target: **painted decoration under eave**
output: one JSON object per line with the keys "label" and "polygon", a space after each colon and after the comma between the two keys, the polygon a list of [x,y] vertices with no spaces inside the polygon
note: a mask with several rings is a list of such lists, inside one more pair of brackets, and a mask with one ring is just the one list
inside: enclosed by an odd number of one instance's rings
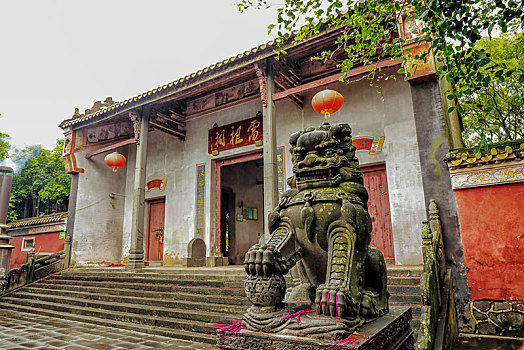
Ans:
{"label": "painted decoration under eave", "polygon": [[312,105],[315,111],[320,114],[324,115],[326,119],[329,118],[332,113],[334,113],[340,109],[344,101],[343,96],[338,92],[334,90],[327,89],[318,92],[312,99]]}
{"label": "painted decoration under eave", "polygon": [[115,152],[109,154],[105,156],[104,160],[107,165],[113,169],[113,172],[116,172],[118,168],[122,167],[126,162],[126,158],[121,154],[115,151]]}

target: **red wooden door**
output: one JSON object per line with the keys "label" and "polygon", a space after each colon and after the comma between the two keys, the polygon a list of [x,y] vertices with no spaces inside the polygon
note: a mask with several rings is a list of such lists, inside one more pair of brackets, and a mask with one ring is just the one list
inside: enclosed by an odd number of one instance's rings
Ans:
{"label": "red wooden door", "polygon": [[164,199],[148,201],[148,233],[147,238],[146,261],[162,261],[163,257],[164,224],[165,201]]}
{"label": "red wooden door", "polygon": [[375,165],[377,166],[361,167],[364,177],[364,184],[367,189],[369,194],[368,207],[369,213],[375,217],[375,221],[373,222],[372,239],[370,245],[380,250],[386,258],[393,258],[394,254],[389,199],[385,165]]}

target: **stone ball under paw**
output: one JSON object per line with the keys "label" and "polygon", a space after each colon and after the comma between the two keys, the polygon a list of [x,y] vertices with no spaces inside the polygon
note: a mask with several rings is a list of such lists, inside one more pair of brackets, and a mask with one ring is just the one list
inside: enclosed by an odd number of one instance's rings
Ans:
{"label": "stone ball under paw", "polygon": [[274,306],[280,304],[284,298],[286,290],[286,282],[284,277],[279,275],[273,275],[269,277],[261,276],[247,276],[244,284],[246,295],[253,305],[260,306]]}

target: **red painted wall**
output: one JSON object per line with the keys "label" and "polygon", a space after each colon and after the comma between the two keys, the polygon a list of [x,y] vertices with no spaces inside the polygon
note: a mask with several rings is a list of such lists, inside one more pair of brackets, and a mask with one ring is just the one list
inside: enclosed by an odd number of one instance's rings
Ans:
{"label": "red painted wall", "polygon": [[503,185],[455,190],[457,200],[464,254],[472,300],[484,299],[503,300],[524,300],[524,183]]}
{"label": "red painted wall", "polygon": [[35,239],[34,247],[36,252],[45,253],[54,253],[64,249],[64,239],[59,239],[60,232],[54,232],[50,233],[36,234],[30,235],[13,237],[8,243],[16,247],[12,249],[11,262],[10,269],[18,267],[26,262],[27,251],[21,251],[22,243],[24,237],[34,237]]}

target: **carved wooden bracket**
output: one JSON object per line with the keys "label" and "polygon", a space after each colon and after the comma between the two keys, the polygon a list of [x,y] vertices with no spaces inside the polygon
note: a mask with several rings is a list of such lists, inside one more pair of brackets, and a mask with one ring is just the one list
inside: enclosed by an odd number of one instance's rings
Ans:
{"label": "carved wooden bracket", "polygon": [[134,111],[129,112],[129,114],[133,127],[134,133],[134,139],[137,145],[140,143],[140,132],[141,122],[141,118],[138,112]]}
{"label": "carved wooden bracket", "polygon": [[265,73],[266,69],[266,65],[263,61],[262,63],[254,63],[254,67],[259,81],[259,85],[262,103],[264,107],[267,107],[267,78]]}

